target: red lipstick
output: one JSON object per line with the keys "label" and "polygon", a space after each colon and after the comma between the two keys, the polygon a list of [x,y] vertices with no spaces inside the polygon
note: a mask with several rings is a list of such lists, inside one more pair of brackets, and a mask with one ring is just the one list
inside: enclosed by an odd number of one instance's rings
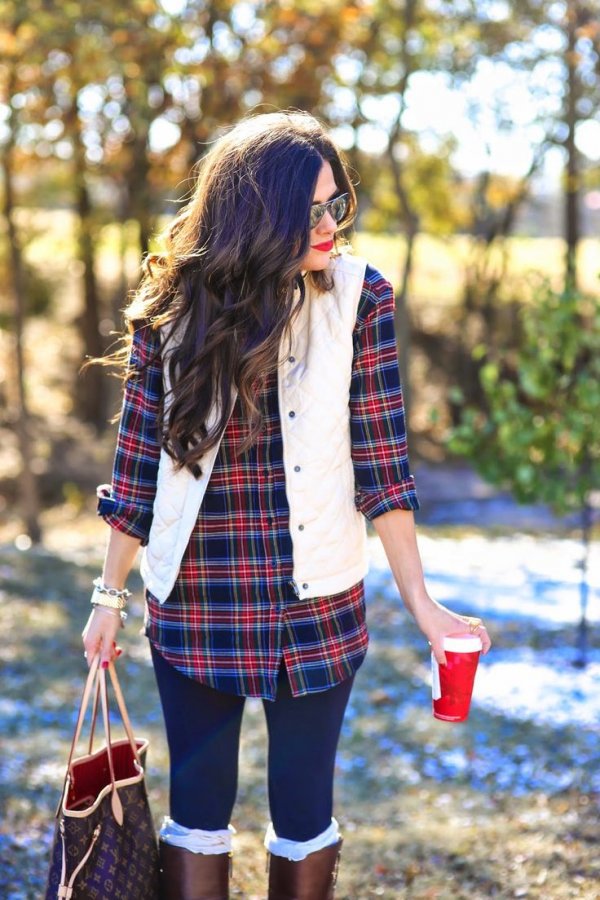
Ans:
{"label": "red lipstick", "polygon": [[332,250],[334,245],[333,239],[328,241],[317,245],[312,245],[312,249],[324,252],[328,252]]}

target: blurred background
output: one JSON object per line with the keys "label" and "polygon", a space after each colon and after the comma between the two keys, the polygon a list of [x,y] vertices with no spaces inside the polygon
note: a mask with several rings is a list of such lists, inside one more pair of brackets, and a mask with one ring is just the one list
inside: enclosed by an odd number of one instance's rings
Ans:
{"label": "blurred background", "polygon": [[[82,362],[105,352],[122,326],[122,310],[139,279],[140,261],[193,186],[189,172],[219,133],[247,113],[298,107],[323,119],[352,165],[360,209],[351,243],[394,283],[397,302],[397,332],[409,418],[411,454],[422,502],[419,523],[426,569],[438,596],[460,611],[485,613],[497,642],[481,682],[473,729],[452,741],[405,691],[427,682],[419,637],[396,609],[388,572],[375,564],[371,581],[374,647],[347,735],[344,790],[357,811],[381,790],[380,810],[405,826],[407,815],[388,798],[401,787],[413,823],[428,802],[437,808],[436,857],[416,837],[389,848],[388,862],[360,859],[343,896],[436,897],[464,897],[597,897],[600,874],[589,837],[598,824],[598,679],[600,675],[598,539],[600,464],[600,4],[597,0],[247,0],[127,0],[0,0],[0,618],[9,642],[2,652],[3,728],[11,737],[12,767],[3,773],[5,893],[12,898],[38,896],[57,769],[45,765],[48,728],[62,747],[69,730],[61,708],[72,705],[73,667],[83,620],[81,604],[101,560],[106,527],[95,517],[95,486],[110,478],[120,384],[97,366],[80,373]],[[462,789],[462,851],[444,844],[459,822],[442,784],[450,778]],[[147,661],[133,629],[128,668],[153,692]],[[372,849],[382,845],[368,806],[349,823]],[[30,660],[43,658],[49,687],[32,709],[30,699],[37,689]],[[384,785],[355,764],[376,751]],[[402,721],[424,737],[408,748],[405,735],[389,736]],[[521,802],[523,815],[518,840],[508,818]],[[532,835],[541,828],[554,849],[544,855]],[[265,804],[249,776],[247,803]],[[153,729],[140,692],[138,715]],[[157,766],[158,794],[164,795],[164,769]],[[513,849],[494,858],[498,838]],[[388,625],[402,625],[391,640]]]}
{"label": "blurred background", "polygon": [[[35,543],[43,530],[41,511],[54,504],[85,502],[106,464],[104,437],[118,405],[118,391],[99,367],[77,374],[85,357],[102,355],[122,325],[121,310],[139,278],[140,260],[191,188],[190,170],[216,136],[245,113],[292,107],[311,111],[323,119],[353,166],[360,203],[354,245],[396,285],[398,331],[415,461],[442,462],[452,449],[481,463],[481,456],[496,456],[485,476],[510,483],[521,497],[585,505],[597,466],[598,434],[588,420],[599,397],[591,376],[597,374],[600,198],[600,26],[598,2],[361,0],[357,2],[183,2],[27,2],[1,2],[0,59],[0,146],[2,150],[2,337],[2,514],[12,518],[18,501],[26,535]],[[538,484],[543,469],[568,475],[562,489]],[[493,448],[472,432],[492,431]],[[552,417],[567,410],[567,422]]]}

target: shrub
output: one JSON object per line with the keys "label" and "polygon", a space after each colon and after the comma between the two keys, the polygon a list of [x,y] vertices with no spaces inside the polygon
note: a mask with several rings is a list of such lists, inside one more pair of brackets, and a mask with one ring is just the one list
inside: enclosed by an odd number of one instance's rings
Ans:
{"label": "shrub", "polygon": [[459,425],[451,433],[448,443],[453,452],[468,457],[486,480],[509,488],[520,502],[546,502],[559,514],[589,506],[591,491],[600,484],[600,309],[597,300],[573,291],[558,293],[542,283],[532,302],[520,310],[521,328],[514,349],[485,359],[485,349],[480,347],[474,352],[483,360],[480,375],[486,409],[463,408]]}
{"label": "shrub", "polygon": [[570,289],[559,294],[543,282],[531,303],[522,306],[515,348],[486,358],[486,348],[477,348],[476,353],[482,361],[480,379],[485,399],[485,409],[463,406],[458,426],[450,434],[448,443],[451,450],[470,459],[478,471],[489,482],[509,488],[519,502],[546,502],[558,513],[579,511],[581,515],[583,549],[580,586],[581,615],[578,634],[579,656],[575,664],[585,665],[587,650],[587,627],[586,614],[589,590],[587,573],[592,516],[592,491],[600,486],[600,307],[597,300]]}

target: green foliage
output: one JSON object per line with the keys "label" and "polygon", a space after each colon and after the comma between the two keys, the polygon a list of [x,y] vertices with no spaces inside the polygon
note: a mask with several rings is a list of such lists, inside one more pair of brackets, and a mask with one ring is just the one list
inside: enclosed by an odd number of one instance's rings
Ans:
{"label": "green foliage", "polygon": [[[418,141],[412,138],[406,141],[411,153],[403,170],[405,184],[411,207],[416,211],[423,231],[428,234],[445,236],[456,232],[464,223],[464,216],[457,201],[450,158],[451,142],[434,155],[423,151]],[[404,223],[402,210],[389,169],[382,165],[382,158],[361,152],[358,156],[358,166],[361,176],[359,190],[360,205],[362,213],[361,226],[364,230],[378,233],[395,231],[399,222]]]}
{"label": "green foliage", "polygon": [[488,409],[463,408],[460,423],[450,435],[449,446],[452,451],[469,458],[487,481],[509,487],[520,502],[546,502],[559,512],[578,509],[585,505],[592,489],[600,483],[600,308],[595,300],[573,290],[557,293],[547,284],[541,284],[533,301],[522,308],[520,318],[521,330],[513,350],[481,362],[480,379]]}

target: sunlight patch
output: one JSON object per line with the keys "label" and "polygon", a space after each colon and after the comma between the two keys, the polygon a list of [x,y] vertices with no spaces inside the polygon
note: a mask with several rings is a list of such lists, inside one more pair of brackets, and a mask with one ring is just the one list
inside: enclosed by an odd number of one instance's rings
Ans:
{"label": "sunlight patch", "polygon": [[512,658],[498,661],[487,660],[480,665],[477,673],[473,704],[484,706],[490,711],[554,726],[566,726],[578,723],[587,726],[596,726],[600,721],[600,693],[597,688],[600,681],[600,660],[590,662],[584,671],[576,669],[566,660],[556,659],[556,651],[552,651],[553,663],[544,661],[535,651],[524,650],[511,653]]}

